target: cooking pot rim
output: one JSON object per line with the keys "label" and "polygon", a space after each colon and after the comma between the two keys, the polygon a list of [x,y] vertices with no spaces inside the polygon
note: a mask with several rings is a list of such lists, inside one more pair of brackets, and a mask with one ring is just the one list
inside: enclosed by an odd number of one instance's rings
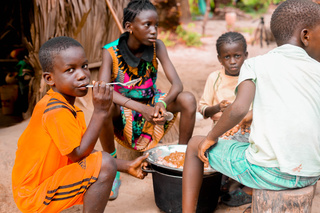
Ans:
{"label": "cooking pot rim", "polygon": [[[152,169],[152,171],[148,170],[147,172],[151,172],[153,175],[153,173],[157,173],[161,175],[163,175],[169,177],[181,178],[182,180],[182,176],[180,175],[167,174],[161,171],[155,170],[157,169]],[[211,173],[207,173],[203,175],[203,178],[207,178],[218,175],[220,174],[217,172],[213,172]]]}
{"label": "cooking pot rim", "polygon": [[[163,157],[168,155],[173,152],[177,151],[184,152],[186,151],[187,145],[183,144],[179,144],[177,145],[163,145],[155,147],[144,152],[145,154],[148,153],[149,153],[149,155],[147,159],[146,158],[147,162],[158,167],[160,167],[164,169],[168,169],[170,171],[181,172],[182,174],[183,170],[182,168],[175,168],[160,164],[161,163],[157,163],[157,159],[158,161],[159,157]],[[205,176],[206,175],[218,172],[210,167],[206,169],[204,171]]]}

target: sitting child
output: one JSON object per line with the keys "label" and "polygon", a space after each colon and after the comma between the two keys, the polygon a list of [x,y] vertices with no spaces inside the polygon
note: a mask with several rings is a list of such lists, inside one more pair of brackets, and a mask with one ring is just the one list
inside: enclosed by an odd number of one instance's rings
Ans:
{"label": "sitting child", "polygon": [[[216,48],[218,55],[218,59],[222,66],[222,70],[215,71],[210,74],[206,82],[203,94],[200,100],[198,109],[205,119],[209,117],[213,120],[213,125],[218,121],[226,107],[235,100],[235,94],[234,92],[237,84],[241,66],[248,55],[246,41],[242,34],[235,32],[228,32],[221,35],[216,42]],[[236,191],[228,193],[231,182],[228,177],[223,175],[222,177],[221,190],[221,201],[228,206],[239,206],[251,202],[251,197],[244,192],[241,188],[237,188]],[[235,133],[231,132],[229,136],[225,135],[224,138],[232,139],[245,142],[248,142],[248,133],[244,133],[248,128],[241,130],[237,129]],[[244,190],[249,191],[245,188]]]}
{"label": "sitting child", "polygon": [[87,95],[90,73],[84,50],[80,43],[69,37],[57,37],[51,39],[42,45],[39,52],[39,57],[43,72],[44,81],[52,87],[47,93],[36,105],[28,126],[19,139],[15,162],[12,173],[12,185],[14,199],[19,209],[23,212],[59,212],[74,205],[83,203],[84,212],[103,212],[106,205],[117,170],[127,172],[136,177],[143,179],[146,174],[140,168],[146,164],[141,162],[148,156],[142,156],[131,162],[127,161],[114,160],[107,152],[93,150],[105,119],[111,116],[110,111],[112,100],[113,90],[103,82],[95,82],[93,88],[93,101],[94,109],[91,120],[87,129],[82,110],[74,105],[76,97],[81,97]]}
{"label": "sitting child", "polygon": [[[267,54],[246,60],[243,65],[240,73],[236,99],[224,112],[220,119],[206,137],[193,137],[188,144],[183,174],[183,194],[182,207],[184,213],[195,212],[203,174],[203,164],[210,164],[216,170],[251,188],[259,189],[280,190],[305,187],[316,183],[320,176],[320,123],[319,119],[320,109],[320,27],[320,7],[311,1],[305,0],[287,0],[279,5],[274,12],[271,19],[271,29],[278,46]],[[240,122],[247,113],[253,101],[253,115],[249,143],[242,143],[237,141],[218,139],[222,134]]]}
{"label": "sitting child", "polygon": [[[114,88],[114,103],[112,112],[113,123],[106,120],[100,135],[100,139],[103,149],[116,157],[116,151],[114,142],[114,135],[116,141],[127,148],[142,152],[156,146],[174,123],[174,119],[170,120],[166,120],[164,115],[169,111],[175,114],[181,111],[179,130],[179,144],[187,144],[192,135],[195,122],[196,102],[195,97],[189,92],[183,92],[183,85],[168,55],[165,45],[161,40],[157,39],[158,17],[156,9],[152,3],[148,0],[131,0],[124,10],[123,28],[127,31],[122,34],[118,40],[104,46],[102,65],[99,72],[99,79],[108,82],[120,82],[124,83],[136,79],[141,79],[135,86],[126,86],[116,85]],[[159,60],[168,79],[172,86],[169,88],[168,93],[162,93],[156,86],[158,63]],[[114,199],[117,197],[119,188],[121,182],[118,173],[115,180],[110,199]],[[115,135],[108,134],[114,129]]]}
{"label": "sitting child", "polygon": [[[204,91],[199,103],[198,111],[202,114],[204,118],[210,117],[213,121],[213,125],[218,121],[226,107],[235,100],[235,95],[234,91],[238,82],[238,78],[241,66],[248,55],[247,48],[247,44],[245,39],[242,34],[235,32],[228,32],[221,35],[217,40],[216,44],[216,48],[218,55],[218,59],[222,66],[221,70],[215,71],[209,75],[205,85]],[[243,139],[247,141],[247,138]]]}

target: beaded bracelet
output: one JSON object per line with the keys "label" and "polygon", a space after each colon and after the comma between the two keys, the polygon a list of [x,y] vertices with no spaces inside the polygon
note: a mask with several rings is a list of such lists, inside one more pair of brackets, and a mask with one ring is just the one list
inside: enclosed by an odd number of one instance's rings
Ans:
{"label": "beaded bracelet", "polygon": [[163,103],[163,104],[166,110],[167,107],[167,104],[162,100],[157,101],[162,103]]}

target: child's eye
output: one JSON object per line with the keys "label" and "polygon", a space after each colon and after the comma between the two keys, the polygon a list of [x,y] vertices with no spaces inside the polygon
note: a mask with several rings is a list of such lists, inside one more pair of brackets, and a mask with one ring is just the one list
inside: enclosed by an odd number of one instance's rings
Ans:
{"label": "child's eye", "polygon": [[84,64],[82,68],[84,69],[88,69],[88,64],[85,64],[85,66]]}
{"label": "child's eye", "polygon": [[226,56],[223,58],[228,59],[230,58],[230,56]]}
{"label": "child's eye", "polygon": [[73,70],[75,69],[71,68],[67,70],[66,71],[71,73],[75,71]]}

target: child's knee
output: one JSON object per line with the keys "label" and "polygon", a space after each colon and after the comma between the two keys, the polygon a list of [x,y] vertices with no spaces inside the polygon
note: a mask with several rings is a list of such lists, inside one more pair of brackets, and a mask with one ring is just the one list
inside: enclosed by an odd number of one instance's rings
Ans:
{"label": "child's knee", "polygon": [[179,95],[180,97],[181,103],[184,108],[188,109],[188,111],[194,112],[196,111],[196,107],[197,105],[196,100],[193,94],[189,92],[183,92]]}
{"label": "child's knee", "polygon": [[189,140],[187,148],[189,150],[195,151],[197,154],[198,150],[198,147],[200,143],[205,137],[203,136],[194,136]]}
{"label": "child's knee", "polygon": [[117,170],[117,166],[115,160],[111,155],[106,152],[102,152],[102,160],[100,172],[99,177],[100,180],[101,178],[107,180],[107,179],[111,179],[113,180],[116,174]]}

